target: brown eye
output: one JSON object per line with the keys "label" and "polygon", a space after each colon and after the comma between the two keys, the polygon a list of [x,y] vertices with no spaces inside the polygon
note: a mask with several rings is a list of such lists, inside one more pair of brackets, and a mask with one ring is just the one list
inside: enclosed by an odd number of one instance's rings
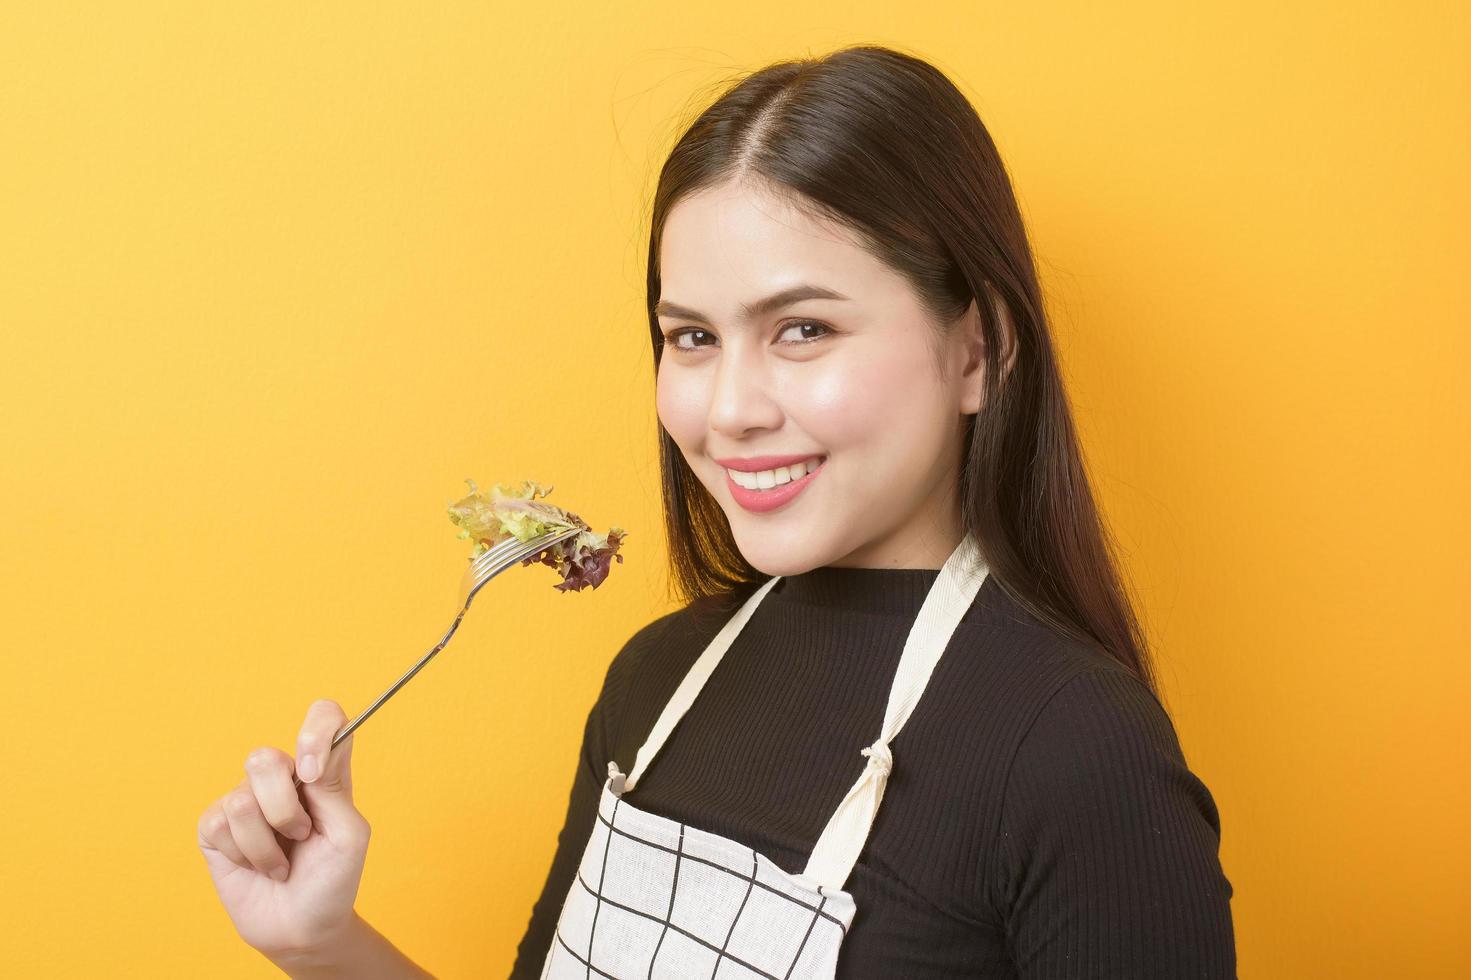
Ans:
{"label": "brown eye", "polygon": [[782,334],[794,329],[813,328],[820,333],[806,335],[804,339],[788,342],[800,345],[812,343],[833,332],[830,328],[824,324],[814,321],[796,321],[783,328]]}
{"label": "brown eye", "polygon": [[704,345],[697,344],[685,345],[678,343],[679,338],[686,336],[702,335],[706,337],[714,336],[707,331],[697,328],[687,328],[674,331],[665,336],[666,346],[671,346],[679,350],[692,350]]}

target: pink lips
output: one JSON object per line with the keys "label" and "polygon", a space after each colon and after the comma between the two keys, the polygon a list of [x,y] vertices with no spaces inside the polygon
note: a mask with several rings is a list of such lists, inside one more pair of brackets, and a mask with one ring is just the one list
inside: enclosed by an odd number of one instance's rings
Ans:
{"label": "pink lips", "polygon": [[[736,502],[749,511],[761,513],[768,512],[785,505],[802,492],[825,467],[826,461],[824,456],[819,463],[818,468],[800,478],[767,490],[751,490],[736,484],[727,472],[727,488]],[[792,464],[812,457],[757,457],[750,460],[731,460],[727,462],[742,463],[735,468],[745,470],[754,463],[761,463],[760,469]],[[785,464],[781,462],[767,463],[768,460],[786,460]]]}

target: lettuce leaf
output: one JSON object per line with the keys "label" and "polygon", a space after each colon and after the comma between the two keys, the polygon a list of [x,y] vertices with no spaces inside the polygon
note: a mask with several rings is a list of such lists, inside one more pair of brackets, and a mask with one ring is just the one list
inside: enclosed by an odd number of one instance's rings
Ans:
{"label": "lettuce leaf", "polygon": [[614,525],[605,535],[595,533],[578,515],[536,498],[548,496],[553,488],[527,479],[517,484],[496,483],[488,490],[480,490],[472,479],[467,480],[471,493],[448,507],[449,519],[460,528],[458,538],[474,541],[472,561],[493,546],[512,537],[524,542],[546,533],[576,527],[581,529],[578,534],[522,561],[522,568],[537,561],[555,569],[563,579],[555,587],[560,591],[577,591],[589,587],[595,588],[606,579],[614,559],[622,564],[623,556],[617,552],[628,532]]}

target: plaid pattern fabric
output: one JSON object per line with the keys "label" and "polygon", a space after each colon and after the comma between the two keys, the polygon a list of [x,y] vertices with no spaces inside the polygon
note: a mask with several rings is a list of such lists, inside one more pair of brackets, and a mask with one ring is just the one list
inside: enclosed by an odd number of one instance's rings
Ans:
{"label": "plaid pattern fabric", "polygon": [[604,784],[599,803],[599,816],[566,899],[541,976],[543,980],[578,978],[713,980],[832,980],[839,950],[856,910],[850,893],[820,886],[810,888],[748,846],[632,806],[612,790],[611,778]]}

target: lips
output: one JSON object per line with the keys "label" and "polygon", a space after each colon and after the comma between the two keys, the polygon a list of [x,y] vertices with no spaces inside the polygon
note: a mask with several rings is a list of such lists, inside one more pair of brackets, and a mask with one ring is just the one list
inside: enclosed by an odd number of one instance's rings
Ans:
{"label": "lips", "polygon": [[[726,476],[726,486],[733,499],[746,510],[757,513],[766,513],[787,505],[806,489],[825,469],[827,457],[819,457],[820,462],[816,469],[799,478],[766,490],[754,490],[738,485],[727,471]],[[810,456],[756,457],[745,460],[719,460],[725,467],[732,463],[744,464],[730,468],[743,470],[748,466],[759,463],[754,469],[769,469],[800,462],[814,457]]]}

